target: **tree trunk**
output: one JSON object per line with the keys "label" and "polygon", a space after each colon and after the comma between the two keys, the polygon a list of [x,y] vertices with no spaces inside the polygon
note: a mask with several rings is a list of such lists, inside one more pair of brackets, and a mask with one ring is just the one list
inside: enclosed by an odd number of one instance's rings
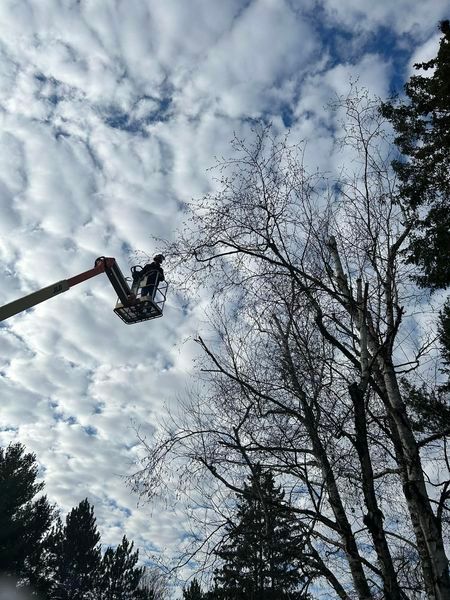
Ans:
{"label": "tree trunk", "polygon": [[[445,551],[442,536],[428,497],[419,453],[419,449],[411,428],[405,405],[401,397],[393,365],[378,354],[378,364],[381,370],[387,396],[391,409],[392,418],[395,424],[402,450],[404,462],[399,466],[403,467],[405,477],[403,487],[406,500],[409,506],[410,513],[414,514],[420,526],[422,534],[421,538],[417,540],[421,560],[425,563],[429,563],[433,580],[427,582],[427,588],[434,590],[429,600],[448,600],[450,596],[450,588],[449,565]],[[424,577],[429,577],[429,569],[423,569]]]}
{"label": "tree trunk", "polygon": [[304,424],[311,442],[315,456],[320,465],[325,482],[328,499],[334,515],[344,547],[356,592],[360,600],[371,600],[372,596],[363,567],[357,544],[343,505],[337,483],[325,449],[318,433],[318,425],[304,392],[298,380],[287,340],[281,328],[279,323],[276,319],[284,352],[286,363],[286,373],[300,401],[304,416]]}
{"label": "tree trunk", "polygon": [[[413,433],[408,415],[398,386],[397,377],[392,360],[392,347],[401,318],[402,312],[400,308],[398,323],[394,317],[393,290],[395,286],[393,265],[402,240],[401,236],[389,247],[386,279],[382,286],[387,309],[385,317],[387,328],[383,335],[385,342],[380,342],[379,336],[372,322],[370,311],[364,310],[363,319],[361,315],[361,306],[360,279],[358,287],[358,302],[356,302],[343,269],[335,237],[331,237],[328,245],[333,259],[335,270],[334,281],[341,294],[339,301],[360,331],[364,330],[365,344],[361,346],[361,359],[366,351],[375,358],[374,370],[378,372],[379,385],[385,392],[383,400],[395,428],[402,457],[400,466],[403,471],[403,487],[410,514],[416,515],[422,534],[417,540],[420,558],[425,566],[423,570],[424,578],[427,577],[426,587],[431,600],[450,600],[450,585],[449,566],[444,547],[442,536],[429,500],[423,474],[418,445]],[[431,572],[432,581],[428,580]]]}
{"label": "tree trunk", "polygon": [[310,408],[303,406],[305,413],[305,421],[310,422],[306,426],[308,430],[316,457],[320,464],[325,481],[328,498],[343,542],[354,584],[360,600],[371,600],[372,596],[362,564],[361,559],[355,538],[346,514],[340,495],[335,477],[324,448],[317,434],[317,425],[314,421]]}
{"label": "tree trunk", "polygon": [[400,600],[403,596],[399,585],[386,538],[383,525],[383,512],[379,509],[374,486],[374,477],[367,439],[367,428],[364,403],[364,396],[356,383],[349,386],[350,395],[353,401],[356,439],[354,444],[358,454],[361,466],[362,487],[366,506],[368,511],[364,518],[364,523],[370,531],[383,576],[383,591],[385,600]]}

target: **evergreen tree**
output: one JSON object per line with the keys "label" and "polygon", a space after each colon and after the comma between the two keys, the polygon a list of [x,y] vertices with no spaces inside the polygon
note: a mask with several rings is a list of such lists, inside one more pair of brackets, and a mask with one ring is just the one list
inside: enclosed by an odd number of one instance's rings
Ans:
{"label": "evergreen tree", "polygon": [[441,352],[444,364],[444,368],[445,372],[450,373],[450,299],[447,299],[440,314],[438,335],[441,347]]}
{"label": "evergreen tree", "polygon": [[186,588],[183,589],[183,600],[203,600],[205,597],[202,591],[199,583],[195,577]]}
{"label": "evergreen tree", "polygon": [[139,552],[133,550],[134,544],[124,537],[115,550],[109,547],[101,559],[100,540],[93,508],[86,499],[68,513],[64,526],[45,496],[35,499],[44,487],[44,482],[37,482],[37,467],[35,454],[26,453],[23,445],[16,443],[0,449],[0,580],[7,577],[12,586],[28,587],[47,600],[151,600],[157,596],[139,587],[145,569],[137,566]]}
{"label": "evergreen tree", "polygon": [[442,372],[446,374],[448,379],[445,385],[441,386],[440,390],[443,394],[450,392],[450,298],[448,298],[443,307],[439,315],[438,334],[443,365]]}
{"label": "evergreen tree", "polygon": [[228,600],[269,600],[298,599],[305,597],[298,590],[302,583],[304,577],[301,571],[303,540],[298,520],[284,501],[284,493],[280,487],[276,487],[272,474],[257,467],[244,488],[244,495],[237,501],[237,523],[227,526],[227,536],[216,553],[223,561],[223,565],[216,573],[217,588],[211,596]]}
{"label": "evergreen tree", "polygon": [[130,543],[125,535],[120,543],[114,551],[110,546],[106,551],[101,562],[98,589],[98,600],[132,600],[142,597],[138,592],[138,588],[144,571],[144,569],[136,566],[138,561],[139,551],[133,551],[133,542]]}
{"label": "evergreen tree", "polygon": [[93,508],[85,498],[77,507],[72,509],[68,515],[64,527],[60,521],[53,537],[53,553],[55,569],[54,583],[50,598],[57,600],[97,600],[97,587],[101,565],[100,536],[97,529]]}
{"label": "evergreen tree", "polygon": [[26,453],[23,445],[17,443],[9,445],[6,449],[0,447],[0,575],[8,575],[19,579],[23,582],[34,584],[38,575],[41,565],[42,548],[54,517],[54,511],[45,496],[35,498],[43,489],[44,483],[36,481],[38,469],[35,454]]}
{"label": "evergreen tree", "polygon": [[409,258],[411,262],[420,266],[424,274],[417,280],[423,287],[443,288],[450,284],[450,24],[447,19],[439,25],[443,34],[437,56],[430,61],[413,65],[419,71],[433,70],[431,76],[419,74],[411,77],[405,86],[406,102],[390,102],[382,104],[382,114],[390,120],[396,133],[395,141],[403,157],[393,163],[401,183],[400,190],[401,197],[411,211],[411,221],[414,225]]}

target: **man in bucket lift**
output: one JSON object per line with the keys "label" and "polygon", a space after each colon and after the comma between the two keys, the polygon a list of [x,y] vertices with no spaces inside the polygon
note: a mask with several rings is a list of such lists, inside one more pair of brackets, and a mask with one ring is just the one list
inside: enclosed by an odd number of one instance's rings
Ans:
{"label": "man in bucket lift", "polygon": [[141,297],[146,299],[147,295],[152,301],[153,299],[159,282],[165,281],[164,272],[161,265],[165,258],[162,254],[158,254],[153,257],[153,262],[145,265],[141,270],[137,271],[136,267],[132,267],[133,283],[132,290],[135,294],[140,283],[146,276],[147,278],[146,283],[141,292]]}

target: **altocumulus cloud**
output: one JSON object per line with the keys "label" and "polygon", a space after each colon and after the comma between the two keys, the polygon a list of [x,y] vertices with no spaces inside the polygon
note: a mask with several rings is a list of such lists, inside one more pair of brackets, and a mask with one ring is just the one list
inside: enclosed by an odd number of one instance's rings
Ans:
{"label": "altocumulus cloud", "polygon": [[[125,271],[131,249],[153,250],[151,236],[171,237],[182,218],[181,203],[212,188],[206,172],[215,155],[226,154],[233,132],[246,136],[256,118],[271,121],[280,132],[289,127],[297,139],[309,139],[308,162],[333,170],[339,162],[333,154],[333,124],[324,106],[335,93],[345,93],[349,78],[356,77],[375,94],[384,95],[407,78],[412,62],[436,48],[436,24],[449,6],[442,0],[369,1],[220,0],[46,0],[4,0],[0,8],[0,303],[89,268],[97,255],[115,256]],[[183,536],[183,515],[168,512],[154,520],[149,507],[137,505],[122,479],[139,451],[133,422],[151,437],[158,416],[183,393],[195,349],[181,342],[198,329],[201,309],[184,312],[174,293],[169,299],[165,319],[128,328],[112,314],[113,293],[106,280],[96,279],[0,326],[0,375],[1,399],[0,444],[18,439],[36,453],[46,478],[48,494],[65,512],[87,495],[94,504],[105,543],[117,544],[124,532],[142,548],[172,555]]]}

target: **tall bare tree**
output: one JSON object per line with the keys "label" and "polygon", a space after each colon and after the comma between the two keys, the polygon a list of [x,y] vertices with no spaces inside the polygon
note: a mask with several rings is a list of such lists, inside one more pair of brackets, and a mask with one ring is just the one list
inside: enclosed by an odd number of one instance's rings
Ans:
{"label": "tall bare tree", "polygon": [[[214,334],[197,338],[205,358],[201,370],[209,385],[190,405],[185,417],[168,424],[160,438],[149,444],[147,457],[133,481],[145,495],[157,492],[174,460],[191,482],[206,475],[224,489],[243,493],[242,481],[257,463],[272,470],[291,488],[291,504],[308,533],[308,559],[324,582],[341,598],[418,598],[425,593],[429,599],[442,600],[450,597],[450,585],[444,541],[449,481],[445,443],[446,430],[415,429],[414,410],[407,410],[412,386],[424,377],[420,358],[439,359],[426,335],[420,336],[413,314],[424,295],[412,284],[411,269],[401,257],[411,231],[391,167],[390,147],[377,103],[363,93],[340,99],[335,108],[345,115],[341,143],[353,167],[334,181],[319,174],[308,175],[302,163],[302,149],[271,137],[270,127],[256,130],[251,144],[235,138],[233,157],[219,164],[219,191],[191,204],[188,224],[177,242],[167,249],[189,287],[208,284],[216,299],[211,317]],[[210,492],[211,505],[221,510],[214,493]],[[413,563],[421,566],[421,577],[410,570]]]}

